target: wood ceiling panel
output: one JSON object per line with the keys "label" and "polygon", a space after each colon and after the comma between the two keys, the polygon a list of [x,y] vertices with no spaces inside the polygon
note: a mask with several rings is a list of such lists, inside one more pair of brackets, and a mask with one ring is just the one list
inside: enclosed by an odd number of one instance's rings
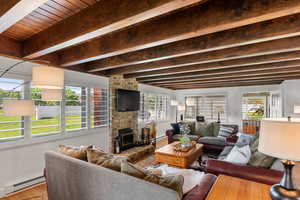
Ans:
{"label": "wood ceiling panel", "polygon": [[17,23],[12,26],[4,32],[2,35],[21,41],[27,39],[43,30],[64,19],[93,4],[97,2],[96,0],[49,0],[43,5],[38,8]]}

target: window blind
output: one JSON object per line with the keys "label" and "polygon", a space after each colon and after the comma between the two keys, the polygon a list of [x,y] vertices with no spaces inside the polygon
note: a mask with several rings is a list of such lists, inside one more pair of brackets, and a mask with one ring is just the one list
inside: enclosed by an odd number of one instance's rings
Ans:
{"label": "window blind", "polygon": [[94,128],[106,125],[108,124],[108,94],[107,89],[95,88],[90,88],[90,112],[91,128]]}

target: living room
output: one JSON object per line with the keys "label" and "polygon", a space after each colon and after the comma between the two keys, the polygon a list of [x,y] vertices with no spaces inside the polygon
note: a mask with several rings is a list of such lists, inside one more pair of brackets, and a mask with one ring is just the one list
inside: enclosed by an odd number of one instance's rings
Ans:
{"label": "living room", "polygon": [[[5,200],[24,199],[59,200],[126,199],[182,199],[186,200],[217,199],[241,199],[300,199],[300,154],[297,145],[300,137],[298,133],[300,113],[299,23],[300,3],[295,0],[286,1],[278,0],[259,1],[173,0],[138,1],[122,0],[101,1],[95,0],[1,0],[0,5],[0,154],[2,160],[0,168],[0,198]],[[94,188],[93,183],[99,184],[99,189]],[[132,188],[138,191],[133,194]]]}

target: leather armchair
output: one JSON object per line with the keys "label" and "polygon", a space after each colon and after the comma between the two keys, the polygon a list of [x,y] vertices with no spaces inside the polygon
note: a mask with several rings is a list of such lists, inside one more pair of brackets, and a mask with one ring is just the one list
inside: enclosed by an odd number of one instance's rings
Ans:
{"label": "leather armchair", "polygon": [[223,161],[211,159],[208,159],[204,167],[205,171],[209,173],[217,175],[222,174],[240,178],[271,185],[279,183],[284,173],[280,171],[263,168],[254,167],[246,165],[240,165]]}

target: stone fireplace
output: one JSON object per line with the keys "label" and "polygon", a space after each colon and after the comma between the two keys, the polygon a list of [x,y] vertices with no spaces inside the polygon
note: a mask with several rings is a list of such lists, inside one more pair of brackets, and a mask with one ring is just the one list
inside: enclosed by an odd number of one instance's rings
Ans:
{"label": "stone fireplace", "polygon": [[134,79],[124,79],[122,75],[114,75],[116,76],[111,76],[109,80],[109,89],[110,109],[109,107],[110,115],[110,130],[108,140],[109,138],[109,150],[110,152],[114,152],[114,148],[115,140],[119,135],[119,130],[126,129],[128,128],[132,130],[132,135],[134,143],[137,139],[138,131],[138,113],[137,111],[131,112],[118,112],[116,108],[116,90],[119,89],[138,90],[138,84],[136,80]]}

